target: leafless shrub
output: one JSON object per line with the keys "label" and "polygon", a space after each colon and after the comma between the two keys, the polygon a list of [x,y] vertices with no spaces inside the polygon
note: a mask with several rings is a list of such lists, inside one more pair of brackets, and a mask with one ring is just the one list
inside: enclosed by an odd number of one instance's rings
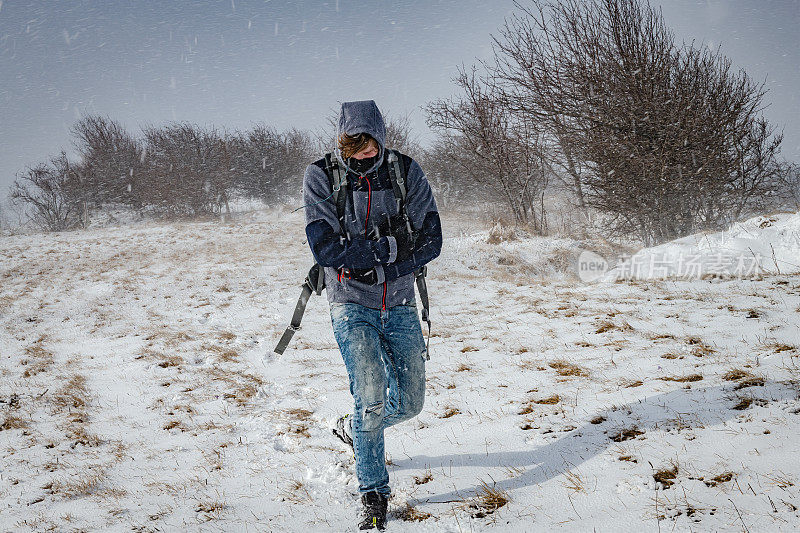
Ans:
{"label": "leafless shrub", "polygon": [[35,226],[48,231],[62,231],[72,229],[79,226],[81,222],[81,213],[80,178],[77,168],[68,160],[65,151],[47,162],[30,167],[14,181],[9,196],[12,204],[22,206],[25,215]]}
{"label": "leafless shrub", "polygon": [[540,132],[536,124],[529,116],[513,113],[511,109],[500,100],[499,95],[491,83],[479,76],[476,68],[460,70],[454,81],[464,95],[460,98],[439,100],[428,104],[426,108],[428,125],[444,134],[439,140],[452,146],[447,151],[455,156],[453,161],[476,181],[483,183],[501,198],[517,224],[528,224],[534,233],[544,233],[543,194],[550,175],[548,160],[540,141]]}
{"label": "leafless shrub", "polygon": [[638,0],[566,0],[555,2],[532,0],[529,7],[517,4],[521,12],[508,19],[495,39],[496,51],[492,77],[503,100],[519,115],[534,123],[557,150],[555,160],[572,182],[579,201],[610,215],[606,225],[617,233],[634,234],[649,245],[705,229],[718,228],[764,207],[775,192],[774,180],[779,170],[777,156],[782,138],[761,114],[765,89],[742,71],[733,71],[730,61],[719,52],[689,44],[679,45],[657,9]]}

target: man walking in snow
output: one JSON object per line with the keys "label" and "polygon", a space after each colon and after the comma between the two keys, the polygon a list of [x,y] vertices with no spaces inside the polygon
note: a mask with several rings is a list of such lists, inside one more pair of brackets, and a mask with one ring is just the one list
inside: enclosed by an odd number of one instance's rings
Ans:
{"label": "man walking in snow", "polygon": [[[353,413],[338,419],[334,433],[353,448],[363,509],[360,529],[384,528],[390,487],[384,452],[384,429],[411,418],[420,412],[424,403],[426,346],[417,311],[414,287],[415,275],[419,269],[439,255],[442,243],[441,224],[432,191],[419,164],[408,156],[385,148],[385,123],[374,101],[343,102],[337,128],[337,147],[332,156],[318,160],[307,167],[304,178],[304,197],[308,241],[315,259],[324,269],[324,278],[334,333],[346,367],[354,403]],[[337,197],[338,190],[347,193]]]}

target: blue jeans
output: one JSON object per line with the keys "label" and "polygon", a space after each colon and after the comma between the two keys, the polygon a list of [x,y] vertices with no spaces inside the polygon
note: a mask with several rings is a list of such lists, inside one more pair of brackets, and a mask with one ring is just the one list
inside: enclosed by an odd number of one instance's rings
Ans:
{"label": "blue jeans", "polygon": [[385,465],[384,430],[388,427],[411,418],[423,409],[425,389],[425,344],[416,305],[397,305],[384,311],[370,308],[354,303],[333,303],[330,308],[334,334],[340,349],[349,376],[350,390],[354,400],[352,423],[356,472],[361,493],[376,491],[386,496],[390,495],[389,478]]}

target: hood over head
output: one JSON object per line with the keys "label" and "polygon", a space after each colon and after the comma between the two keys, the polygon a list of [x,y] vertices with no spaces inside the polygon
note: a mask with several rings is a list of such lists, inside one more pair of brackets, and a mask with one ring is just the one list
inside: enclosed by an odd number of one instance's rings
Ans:
{"label": "hood over head", "polygon": [[374,100],[363,100],[365,101],[343,102],[341,108],[337,129],[335,154],[340,163],[348,170],[352,170],[341,157],[341,152],[338,147],[338,139],[341,134],[356,135],[360,133],[366,133],[377,141],[379,149],[376,163],[368,170],[357,174],[366,174],[379,167],[383,160],[385,149],[386,128],[383,117]]}

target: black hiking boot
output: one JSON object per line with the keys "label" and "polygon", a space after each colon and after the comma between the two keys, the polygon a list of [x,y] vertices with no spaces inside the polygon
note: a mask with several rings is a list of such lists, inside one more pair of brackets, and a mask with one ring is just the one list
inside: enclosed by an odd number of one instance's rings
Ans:
{"label": "black hiking boot", "polygon": [[348,414],[341,417],[337,420],[335,428],[332,429],[333,434],[353,450],[354,446],[352,436],[351,419],[349,414]]}
{"label": "black hiking boot", "polygon": [[388,501],[387,497],[375,491],[364,493],[361,497],[363,507],[362,512],[362,520],[359,524],[359,530],[366,530],[376,528],[379,530],[385,530]]}

